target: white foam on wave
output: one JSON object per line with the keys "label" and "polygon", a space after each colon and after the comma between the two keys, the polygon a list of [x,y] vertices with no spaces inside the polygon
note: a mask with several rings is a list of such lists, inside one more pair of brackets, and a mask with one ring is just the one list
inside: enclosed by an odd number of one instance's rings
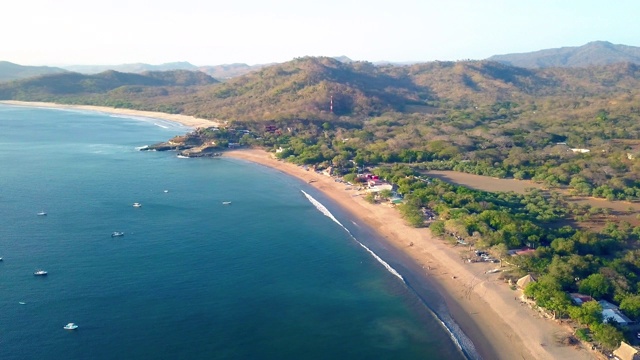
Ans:
{"label": "white foam on wave", "polygon": [[355,241],[367,251],[392,274],[398,277],[402,281],[404,282],[404,279],[397,271],[381,258],[366,246],[357,240],[345,226],[341,224],[325,206],[303,190],[300,190],[314,206],[323,214],[342,227],[351,237]]}
{"label": "white foam on wave", "polygon": [[142,116],[131,115],[125,114],[109,114],[109,116],[115,118],[130,119],[152,124],[159,127],[164,129],[177,128],[188,128],[188,127],[180,123],[168,120],[161,119]]}
{"label": "white foam on wave", "polygon": [[[423,299],[423,302],[435,316],[448,333],[450,337],[467,358],[473,360],[481,359],[474,345],[471,341],[447,312],[444,318],[426,304]],[[349,230],[341,224],[325,206],[303,190],[301,191],[305,196],[320,212],[342,227],[349,235],[355,241],[369,253],[392,274],[398,277],[404,283],[415,292],[415,291],[394,268],[376,254],[370,249],[355,238]],[[358,226],[355,222],[351,221],[354,225]],[[420,296],[416,293],[419,298]]]}

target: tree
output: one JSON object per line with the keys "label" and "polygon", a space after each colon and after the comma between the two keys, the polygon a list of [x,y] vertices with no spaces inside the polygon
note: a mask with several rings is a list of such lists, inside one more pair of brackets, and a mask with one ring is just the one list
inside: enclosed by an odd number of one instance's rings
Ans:
{"label": "tree", "polygon": [[640,315],[640,295],[635,295],[633,296],[629,296],[623,299],[620,304],[620,309],[633,318],[637,319]]}
{"label": "tree", "polygon": [[489,250],[489,252],[495,257],[499,259],[500,263],[500,267],[502,267],[502,260],[508,256],[508,250],[507,246],[503,243],[492,246]]}
{"label": "tree", "polygon": [[600,304],[595,301],[589,301],[584,303],[580,306],[571,306],[569,309],[569,314],[571,317],[573,319],[584,325],[588,325],[589,326],[601,323],[603,319],[602,316],[602,308]]}
{"label": "tree", "polygon": [[591,327],[594,339],[602,344],[610,350],[618,347],[624,338],[622,332],[621,332],[613,326],[609,324],[596,324]]}
{"label": "tree", "polygon": [[384,189],[380,191],[378,195],[383,200],[387,200],[391,198],[392,196],[392,191],[388,189]]}
{"label": "tree", "polygon": [[364,200],[372,204],[376,202],[375,195],[375,193],[373,192],[369,192],[364,196]]}
{"label": "tree", "polygon": [[601,298],[604,296],[609,294],[611,290],[611,285],[608,279],[601,274],[597,273],[589,276],[580,282],[579,286],[579,290],[581,293],[588,294],[594,298]]}

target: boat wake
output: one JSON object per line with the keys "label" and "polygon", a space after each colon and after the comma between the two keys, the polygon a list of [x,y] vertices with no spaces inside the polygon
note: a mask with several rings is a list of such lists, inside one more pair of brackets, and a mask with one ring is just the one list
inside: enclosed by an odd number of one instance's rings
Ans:
{"label": "boat wake", "polygon": [[[446,307],[435,310],[430,306],[426,302],[411,285],[407,283],[400,273],[381,258],[374,252],[355,238],[351,232],[321,203],[303,190],[301,191],[307,199],[324,215],[328,217],[346,231],[352,239],[358,243],[392,274],[397,277],[415,294],[437,319],[448,332],[450,337],[456,345],[468,359],[477,360],[482,360],[477,351],[473,343],[464,333],[455,321],[450,315]],[[351,221],[354,225],[358,226],[355,222]]]}

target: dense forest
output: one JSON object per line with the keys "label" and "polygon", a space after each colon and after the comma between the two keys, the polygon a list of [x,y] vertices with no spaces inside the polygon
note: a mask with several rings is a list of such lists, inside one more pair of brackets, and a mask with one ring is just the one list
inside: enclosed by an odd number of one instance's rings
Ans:
{"label": "dense forest", "polygon": [[[526,289],[526,294],[560,317],[570,317],[585,326],[581,334],[613,348],[622,338],[623,328],[611,322],[604,324],[597,303],[579,307],[572,303],[567,293],[578,291],[617,303],[631,318],[640,319],[640,227],[618,220],[605,210],[568,203],[563,194],[532,191],[524,195],[476,191],[420,176],[421,170],[446,169],[502,178],[531,179],[552,188],[566,188],[571,194],[637,202],[640,195],[640,66],[628,63],[572,68],[525,69],[488,61],[436,62],[403,66],[386,65],[378,66],[365,62],[342,63],[334,59],[306,57],[268,67],[219,83],[202,73],[142,74],[138,75],[110,72],[89,76],[74,73],[51,75],[0,84],[0,99],[8,99],[97,105],[186,114],[227,122],[227,128],[198,130],[189,136],[226,146],[230,143],[264,147],[285,160],[325,168],[331,166],[344,176],[366,166],[395,186],[405,202],[398,208],[410,224],[425,227],[423,211],[430,208],[438,217],[430,226],[434,233],[453,240],[460,238],[480,249],[487,249],[504,260],[508,249],[528,247],[536,250],[533,255],[510,258],[518,274],[535,273],[539,281]],[[605,225],[591,230],[579,224],[598,217]]]}

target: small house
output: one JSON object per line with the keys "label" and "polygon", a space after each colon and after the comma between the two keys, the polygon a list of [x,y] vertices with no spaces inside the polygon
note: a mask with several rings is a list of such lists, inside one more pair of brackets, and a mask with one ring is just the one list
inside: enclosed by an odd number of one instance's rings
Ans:
{"label": "small house", "polygon": [[572,300],[576,305],[580,306],[584,303],[589,301],[593,301],[594,299],[590,296],[582,294],[576,293],[570,293],[570,296]]}
{"label": "small house", "polygon": [[627,326],[633,324],[634,322],[621,312],[617,306],[605,300],[601,300],[597,302],[601,305],[602,309],[603,323],[606,323],[613,320],[618,324],[623,326]]}

